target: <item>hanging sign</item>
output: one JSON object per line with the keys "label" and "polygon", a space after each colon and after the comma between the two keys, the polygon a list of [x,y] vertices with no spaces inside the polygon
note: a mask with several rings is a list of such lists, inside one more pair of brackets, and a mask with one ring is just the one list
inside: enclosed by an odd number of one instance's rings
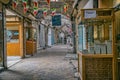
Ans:
{"label": "hanging sign", "polygon": [[53,16],[52,17],[52,26],[61,26],[61,15],[55,15]]}
{"label": "hanging sign", "polygon": [[85,20],[87,18],[96,18],[96,10],[85,10],[84,15]]}

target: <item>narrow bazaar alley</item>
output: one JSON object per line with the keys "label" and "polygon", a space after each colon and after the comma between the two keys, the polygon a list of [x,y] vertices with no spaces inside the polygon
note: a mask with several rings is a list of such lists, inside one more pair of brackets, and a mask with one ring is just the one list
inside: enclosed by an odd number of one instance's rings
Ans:
{"label": "narrow bazaar alley", "polygon": [[[65,45],[56,45],[52,47],[45,50],[39,50],[36,55],[35,55],[32,57],[26,58],[22,60],[18,63],[11,67],[7,70],[2,71],[0,74],[0,80],[76,80],[78,79],[74,78],[74,74],[76,70],[74,68],[72,64],[71,62],[70,64],[70,60],[65,56],[69,53],[68,52],[70,53],[70,49],[72,51],[70,47],[71,46]],[[76,59],[74,62],[75,63]]]}
{"label": "narrow bazaar alley", "polygon": [[0,0],[0,80],[120,80],[120,0]]}

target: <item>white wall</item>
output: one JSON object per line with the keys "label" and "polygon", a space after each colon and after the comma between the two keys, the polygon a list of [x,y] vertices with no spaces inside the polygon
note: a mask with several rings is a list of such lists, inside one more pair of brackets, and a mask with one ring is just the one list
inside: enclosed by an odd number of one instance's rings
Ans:
{"label": "white wall", "polygon": [[37,31],[37,49],[41,48],[40,47],[40,30],[39,32],[40,28],[39,30],[40,26],[39,25],[41,24],[38,24]]}
{"label": "white wall", "polygon": [[85,6],[84,5],[84,9],[93,8],[93,0],[89,0]]}
{"label": "white wall", "polygon": [[51,46],[52,44],[52,40],[51,42],[52,38],[51,40],[52,36],[52,32],[50,27],[48,30],[48,46]]}

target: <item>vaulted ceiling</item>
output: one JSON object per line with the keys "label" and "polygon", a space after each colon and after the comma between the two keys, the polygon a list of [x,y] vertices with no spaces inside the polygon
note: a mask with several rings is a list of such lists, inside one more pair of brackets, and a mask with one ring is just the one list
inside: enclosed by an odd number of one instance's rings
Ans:
{"label": "vaulted ceiling", "polygon": [[[62,22],[62,25],[60,26],[67,26],[71,25],[70,18],[68,18],[67,18],[69,14],[69,17],[71,16],[70,15],[72,12],[73,4],[75,0],[58,0],[54,1],[56,0],[51,0],[50,3],[50,5],[48,5],[47,0],[37,0],[38,2],[38,6],[39,10],[44,8],[48,8],[49,10],[53,8],[57,9],[56,10],[56,14],[59,14],[63,16],[61,16],[62,20],[61,18]],[[16,6],[18,7],[14,9],[15,11],[21,14],[23,13],[23,9],[22,0],[18,0],[19,2],[18,6]],[[28,0],[28,4],[30,7],[29,12],[25,14],[22,14],[28,17],[30,10],[32,13],[33,5],[32,0]],[[49,21],[49,23],[51,23],[51,19],[50,21],[51,17],[50,19],[51,15],[49,15],[50,13],[48,10],[48,14],[46,17],[45,19],[44,17],[45,21]],[[68,5],[66,13],[64,12],[63,8],[66,3]],[[12,5],[12,2],[11,3]],[[48,19],[47,17],[48,16]]]}
{"label": "vaulted ceiling", "polygon": [[[73,4],[75,0],[51,0],[50,2],[50,6],[47,2],[47,0],[36,0],[34,1],[38,1],[38,7],[39,9],[48,8],[49,12],[48,10],[48,14],[50,14],[50,10],[53,8],[57,9],[56,10],[56,13],[61,13],[62,14],[70,17],[71,11],[72,13]],[[23,5],[22,0],[18,0],[18,3],[17,8],[14,9],[14,10],[22,15],[27,15],[29,14],[24,14],[23,11]],[[31,7],[28,9],[28,13],[29,12],[33,13],[33,1],[35,0],[28,0],[28,5]],[[65,13],[63,8],[64,7],[65,4],[67,4],[67,10]],[[12,0],[9,2],[11,3],[7,5],[10,5],[10,6],[7,7],[10,8],[8,7],[12,6]]]}
{"label": "vaulted ceiling", "polygon": [[[55,8],[56,10],[56,14],[61,14],[62,16],[62,25],[66,24],[67,22],[70,26],[70,21],[69,23],[70,20],[66,17],[70,17],[70,15],[72,12],[73,4],[75,0],[51,0],[50,5],[48,5],[47,0],[40,0],[38,1],[39,3],[39,9],[47,8],[50,9]],[[64,12],[63,8],[66,3],[68,6],[66,13]],[[50,14],[49,10],[48,13],[49,14]]]}
{"label": "vaulted ceiling", "polygon": [[[56,1],[58,0],[54,1],[51,1],[49,6],[46,0],[39,0],[39,7],[40,9],[44,8],[53,9],[51,8],[56,8],[56,14],[61,14],[62,18],[61,21],[62,19],[62,23],[61,27],[56,27],[57,30],[65,32],[70,30],[68,29],[70,28],[71,30],[71,24],[70,19],[65,16],[68,16],[68,14],[70,18],[70,13],[71,15],[72,11],[73,6],[72,6],[75,0],[60,0]],[[65,14],[64,10],[62,10],[64,6],[64,4],[67,4],[68,6],[67,12]],[[50,17],[49,15],[48,19]],[[67,26],[68,26],[70,27],[66,27]],[[50,20],[50,22],[51,22],[51,21]]]}

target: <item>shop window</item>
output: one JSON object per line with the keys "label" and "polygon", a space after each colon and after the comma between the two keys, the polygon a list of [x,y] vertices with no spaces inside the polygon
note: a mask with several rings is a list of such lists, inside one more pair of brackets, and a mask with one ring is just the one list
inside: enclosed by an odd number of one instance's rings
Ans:
{"label": "shop window", "polygon": [[112,54],[112,39],[113,41],[112,37],[113,37],[112,31],[113,33],[112,26],[113,26],[112,23],[113,23],[111,17],[112,19],[112,12],[113,14],[112,9],[97,9],[99,10],[95,9],[84,9],[80,11],[82,12],[80,13],[84,13],[81,16],[81,20],[78,28],[79,32],[78,30],[78,45],[79,51],[82,51],[82,53],[93,54]]}
{"label": "shop window", "polygon": [[91,24],[85,26],[85,24],[81,25],[79,25],[78,30],[79,30],[78,33],[79,31],[78,36],[78,42],[79,46],[78,47],[80,51],[83,51],[83,53],[87,51],[87,53],[98,54],[111,54],[112,52],[112,36],[111,38],[112,34],[112,28],[110,23],[108,22],[105,23],[96,25],[95,23],[95,25]]}
{"label": "shop window", "polygon": [[14,42],[12,43],[16,42],[19,42],[19,32],[18,27],[8,27],[7,30],[7,42]]}

